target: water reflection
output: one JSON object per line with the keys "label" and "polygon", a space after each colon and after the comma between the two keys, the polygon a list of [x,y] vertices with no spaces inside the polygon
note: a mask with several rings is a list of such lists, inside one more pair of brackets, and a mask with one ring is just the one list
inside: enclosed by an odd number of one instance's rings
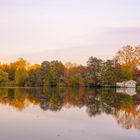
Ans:
{"label": "water reflection", "polygon": [[132,96],[136,94],[137,94],[136,89],[137,88],[117,88],[116,91],[118,93],[123,93],[128,94]]}
{"label": "water reflection", "polygon": [[86,107],[86,111],[88,115],[94,119],[93,117],[94,117],[103,113],[109,114],[113,116],[118,124],[122,126],[123,128],[127,129],[134,128],[140,130],[140,95],[139,93],[135,95],[131,96],[127,94],[122,93],[118,93],[115,89],[88,89],[82,88],[78,89],[64,88],[59,89],[55,88],[1,88],[0,91],[0,104],[12,106],[13,107],[20,111],[24,110],[27,107],[31,104],[34,105],[39,105],[41,109],[45,111],[48,110],[55,111],[59,111],[64,107],[68,108],[73,107],[80,107],[78,108]]}

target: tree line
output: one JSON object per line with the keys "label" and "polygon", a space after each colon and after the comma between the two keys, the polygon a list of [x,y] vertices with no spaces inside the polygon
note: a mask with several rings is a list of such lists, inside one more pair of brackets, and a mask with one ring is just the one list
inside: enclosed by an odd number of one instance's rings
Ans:
{"label": "tree line", "polygon": [[127,45],[118,51],[112,59],[104,61],[104,60],[92,56],[88,58],[87,64],[86,66],[82,65],[77,65],[69,62],[64,64],[60,61],[56,60],[50,61],[44,61],[40,64],[34,64],[32,65],[28,63],[25,59],[21,58],[20,58],[16,61],[9,64],[0,64],[0,86],[55,86],[70,86],[74,87],[78,86],[82,87],[105,86],[115,86],[117,81],[118,82],[134,79],[132,80],[136,80],[139,85],[140,81],[140,68],[139,70],[140,62],[140,46],[132,47],[134,46],[128,45]]}

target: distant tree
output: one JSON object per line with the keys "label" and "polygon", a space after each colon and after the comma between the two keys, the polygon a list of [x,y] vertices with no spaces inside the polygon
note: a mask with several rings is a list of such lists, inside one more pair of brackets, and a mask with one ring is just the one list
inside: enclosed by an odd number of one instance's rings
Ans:
{"label": "distant tree", "polygon": [[107,61],[103,63],[101,71],[101,74],[99,78],[100,80],[100,85],[112,85],[112,86],[116,84],[116,75],[114,66],[114,62],[111,60],[107,60]]}
{"label": "distant tree", "polygon": [[125,46],[121,49],[123,50],[119,50],[116,55],[115,58],[116,61],[121,65],[121,69],[124,79],[127,80],[134,79],[134,71],[140,64],[140,46],[135,47],[128,45],[126,46]]}
{"label": "distant tree", "polygon": [[119,50],[116,55],[115,58],[118,62],[119,64],[128,66],[129,67],[133,68],[139,65],[140,63],[140,46],[136,47],[135,47],[128,45],[126,46],[125,46],[121,49],[123,50]]}
{"label": "distant tree", "polygon": [[102,60],[100,59],[95,58],[97,57],[90,57],[88,61],[87,62],[88,73],[87,74],[88,84],[91,86],[97,86],[99,83],[98,79],[99,79],[101,71],[102,64]]}
{"label": "distant tree", "polygon": [[58,61],[54,61],[48,62],[49,61],[44,61],[41,65],[41,73],[43,80],[43,84],[45,85],[49,85],[54,86],[58,85],[63,81],[64,75],[64,64],[63,66],[62,62]]}
{"label": "distant tree", "polygon": [[64,64],[63,66],[62,62],[58,61],[51,61],[50,64],[49,76],[49,80],[50,84],[57,85],[59,85],[62,81],[63,83],[64,73]]}
{"label": "distant tree", "polygon": [[[9,64],[2,64],[0,63],[1,80],[1,84],[7,83],[8,85],[27,86],[83,86],[87,87],[106,85],[113,85],[118,81],[123,81],[133,79],[139,81],[140,81],[139,74],[138,74],[140,67],[140,46],[135,47],[128,45],[127,45],[117,52],[113,60],[109,60],[105,61],[102,60],[92,56],[88,59],[87,64],[86,66],[78,65],[69,62],[64,65],[61,61],[53,60],[55,61],[43,61],[41,64],[37,64],[31,65],[25,60],[26,59],[20,58],[16,61]],[[8,74],[8,79],[7,77]]]}
{"label": "distant tree", "polygon": [[87,75],[88,71],[87,66],[84,66],[80,65],[79,68],[79,74],[80,72],[79,81],[79,85],[82,86],[88,86],[87,79]]}
{"label": "distant tree", "polygon": [[117,61],[113,59],[114,63],[115,75],[117,83],[118,82],[122,81],[127,80],[125,76],[123,70],[122,72],[122,67]]}
{"label": "distant tree", "polygon": [[41,75],[42,77],[40,69],[41,66],[39,64],[35,64],[31,66],[30,67],[28,71],[28,76],[29,74],[28,79],[26,83],[28,86],[39,86],[43,85],[42,79]]}
{"label": "distant tree", "polygon": [[17,85],[22,86],[26,85],[26,82],[28,78],[28,74],[27,69],[28,71],[29,63],[27,61],[22,58],[19,58],[15,63],[15,70],[16,68],[15,75],[15,81]]}
{"label": "distant tree", "polygon": [[139,66],[140,64],[140,44],[139,46],[135,47],[135,52],[136,60]]}
{"label": "distant tree", "polygon": [[15,74],[15,81],[18,86],[25,86],[28,78],[28,72],[26,71],[21,70],[17,70]]}
{"label": "distant tree", "polygon": [[44,61],[41,63],[40,74],[40,81],[42,78],[42,85],[49,85],[49,82],[50,78],[49,80],[50,76],[49,74],[50,68],[50,62],[46,61]]}
{"label": "distant tree", "polygon": [[5,71],[0,70],[0,86],[5,85],[6,85],[6,84],[8,81],[8,73],[4,72]]}
{"label": "distant tree", "polygon": [[64,74],[65,84],[71,86],[75,87],[76,86],[86,86],[87,84],[86,78],[87,74],[87,67],[85,66],[73,64],[69,62],[70,63],[66,63],[65,66],[65,70]]}
{"label": "distant tree", "polygon": [[134,78],[138,83],[136,84],[140,85],[140,69],[138,68],[137,67],[134,71]]}
{"label": "distant tree", "polygon": [[134,79],[134,69],[132,69],[132,68],[125,65],[121,65],[121,69],[124,81],[125,80],[129,80]]}

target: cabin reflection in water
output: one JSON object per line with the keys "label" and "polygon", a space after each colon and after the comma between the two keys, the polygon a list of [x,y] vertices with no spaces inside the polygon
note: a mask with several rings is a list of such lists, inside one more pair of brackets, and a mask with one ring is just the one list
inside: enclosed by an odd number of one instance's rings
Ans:
{"label": "cabin reflection in water", "polygon": [[124,93],[129,95],[132,96],[136,94],[137,94],[136,89],[137,88],[117,88],[116,91],[118,93]]}
{"label": "cabin reflection in water", "polygon": [[[83,107],[86,107],[86,111],[88,115],[92,120],[95,117],[104,113],[110,115],[114,118],[115,118],[116,122],[124,128],[127,129],[134,128],[140,130],[140,97],[139,90],[137,94],[134,94],[137,91],[129,91],[133,89],[128,89],[125,91],[121,89],[117,89],[117,94],[115,89],[88,89],[82,88],[76,89],[66,88],[68,89],[62,88],[59,89],[55,88],[5,88],[1,88],[0,91],[0,104],[7,105],[11,106],[15,108],[19,111],[21,111],[31,105],[38,106],[44,111],[45,111],[49,110],[54,112],[59,111],[63,108],[68,108],[66,109],[77,107],[80,109]],[[129,93],[133,93],[133,95],[130,96]],[[127,93],[129,94],[124,94],[123,92]]]}

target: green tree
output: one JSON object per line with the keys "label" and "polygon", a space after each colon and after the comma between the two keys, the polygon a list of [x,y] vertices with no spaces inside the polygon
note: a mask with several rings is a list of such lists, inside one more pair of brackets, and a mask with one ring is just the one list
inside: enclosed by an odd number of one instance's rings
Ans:
{"label": "green tree", "polygon": [[41,73],[44,86],[45,85],[56,86],[60,84],[62,81],[63,83],[64,73],[64,64],[63,66],[62,62],[58,61],[54,61],[48,62],[49,61],[44,61],[41,65]]}
{"label": "green tree", "polygon": [[95,86],[99,85],[99,80],[98,80],[100,76],[102,64],[102,60],[100,59],[95,58],[97,57],[90,57],[88,61],[87,62],[88,71],[87,75],[88,83],[89,86]]}
{"label": "green tree", "polygon": [[103,63],[100,77],[99,80],[100,78],[100,84],[104,86],[105,85],[115,85],[116,83],[116,75],[114,65],[112,60],[107,60],[107,61]]}

